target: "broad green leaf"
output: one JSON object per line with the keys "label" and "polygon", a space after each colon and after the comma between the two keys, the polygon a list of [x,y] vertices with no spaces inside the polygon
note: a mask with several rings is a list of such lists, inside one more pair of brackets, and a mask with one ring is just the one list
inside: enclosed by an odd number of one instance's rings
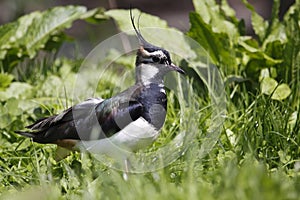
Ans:
{"label": "broad green leaf", "polygon": [[13,79],[14,78],[13,75],[5,73],[0,73],[0,91],[4,89],[9,86]]}
{"label": "broad green leaf", "polygon": [[283,100],[287,98],[291,93],[291,91],[290,87],[286,84],[280,84],[276,89],[273,94],[271,98],[275,100]]}
{"label": "broad green leaf", "polygon": [[[5,112],[2,111],[5,109],[1,109],[1,104],[0,106],[0,113],[1,111],[0,116],[0,129],[6,128],[6,127],[10,125],[13,120],[12,118],[14,117],[9,114]],[[6,112],[6,109],[5,110]]]}
{"label": "broad green leaf", "polygon": [[90,23],[99,23],[99,21],[104,20],[106,20],[108,17],[104,15],[104,9],[99,8],[95,8],[95,9],[90,10],[80,16],[80,19],[82,19]]}
{"label": "broad green leaf", "polygon": [[242,0],[243,2],[246,6],[251,12],[252,16],[251,15],[252,25],[254,30],[257,36],[259,37],[260,41],[264,41],[264,40],[266,36],[267,30],[269,26],[269,23],[262,18],[255,10],[253,6],[246,0]]}
{"label": "broad green leaf", "polygon": [[[80,17],[80,15],[86,12],[86,8],[79,6],[70,6],[66,7],[56,7],[46,11],[42,12],[37,11],[21,17],[17,21],[1,26],[0,29],[0,33],[1,37],[0,42],[0,49],[6,52],[13,49],[17,50],[17,53],[20,57],[23,54],[28,54],[32,58],[35,54],[37,49],[42,48],[53,33],[60,30],[60,29],[69,27],[71,22]],[[5,54],[0,54],[2,55],[1,59],[4,59]]]}
{"label": "broad green leaf", "polygon": [[270,77],[270,73],[268,68],[265,68],[261,70],[259,78],[259,81],[261,81],[266,78]]}
{"label": "broad green leaf", "polygon": [[14,97],[9,99],[6,102],[5,106],[4,106],[7,110],[9,114],[14,116],[21,115],[23,112],[23,110],[19,108],[19,101],[23,101],[21,100],[19,100]]}
{"label": "broad green leaf", "polygon": [[[135,9],[132,10],[132,15],[134,16],[135,22],[140,28],[151,27],[164,28],[168,28],[167,22],[166,21],[159,18],[160,17],[150,15],[145,13],[141,13],[139,10]],[[106,15],[114,19],[116,22],[121,31],[124,31],[133,30],[133,29],[130,18],[130,14],[129,10],[113,9],[105,12],[105,16]],[[134,34],[134,32],[131,33]]]}
{"label": "broad green leaf", "polygon": [[262,48],[265,49],[268,44],[273,42],[276,41],[280,41],[282,43],[286,43],[287,41],[287,37],[285,31],[284,25],[282,24],[277,24],[277,26],[272,29],[270,33],[267,37],[263,42]]}
{"label": "broad green leaf", "polygon": [[[282,44],[278,45],[275,40],[274,43],[270,43],[268,46],[268,51],[264,51],[258,44],[257,41],[250,37],[240,37],[238,41],[239,46],[245,55],[246,54],[251,59],[261,60],[263,63],[264,61],[266,66],[263,67],[271,66],[282,63],[282,57],[278,55],[282,52]],[[273,44],[276,46],[271,46]]]}
{"label": "broad green leaf", "polygon": [[20,41],[20,45],[26,46],[26,49],[30,58],[33,58],[39,49],[44,48],[45,44],[54,33],[63,29],[70,27],[72,22],[77,19],[86,12],[86,8],[81,6],[69,6],[67,7],[57,7],[40,14],[42,16],[35,17],[24,38]]}
{"label": "broad green leaf", "polygon": [[0,60],[8,59],[5,65],[5,69],[7,70],[21,60],[20,58],[27,56],[31,58],[35,57],[37,52],[41,49],[53,50],[59,48],[62,42],[68,39],[62,31],[65,29],[70,27],[75,20],[82,19],[95,22],[107,18],[102,14],[103,12],[100,8],[87,11],[86,7],[80,6],[69,6],[52,8],[43,12],[37,11],[21,17],[16,21],[0,26]]}
{"label": "broad green leaf", "polygon": [[216,0],[193,0],[193,3],[195,10],[201,17],[205,23],[210,23],[211,21],[211,15],[210,10],[217,10],[217,5],[215,1]]}
{"label": "broad green leaf", "polygon": [[[195,56],[183,33],[174,28],[168,27],[167,22],[155,16],[149,14],[143,13],[136,9],[131,10],[135,20],[135,22],[137,27],[139,27],[142,34],[145,39],[152,44],[163,47],[172,53],[175,53],[180,56],[184,58],[191,58]],[[129,10],[119,10],[110,10],[104,13],[108,16],[114,19],[120,30],[125,32],[129,34],[135,35],[135,32],[133,31],[133,27],[131,23]],[[131,30],[131,32],[127,32]]]}
{"label": "broad green leaf", "polygon": [[33,113],[35,108],[37,107],[37,103],[33,101],[31,100],[33,99],[27,98],[29,99],[25,99],[19,100],[18,105],[20,109],[24,112],[31,113]]}
{"label": "broad green leaf", "polygon": [[192,12],[190,14],[190,19],[191,27],[189,33],[188,31],[188,36],[189,36],[198,42],[209,54],[214,64],[219,64],[223,65],[227,67],[235,66],[235,58],[234,53],[230,47],[230,41],[229,36],[224,33],[216,33],[213,31],[213,27],[206,23],[204,21],[199,14]]}
{"label": "broad green leaf", "polygon": [[227,16],[228,16],[235,19],[236,21],[236,13],[234,9],[228,4],[227,0],[221,0],[221,7],[224,12],[226,15]]}
{"label": "broad green leaf", "polygon": [[193,2],[195,9],[195,10],[200,16],[206,24],[210,24],[212,28],[213,31],[217,33],[226,33],[231,39],[231,40],[235,41],[239,35],[239,33],[237,25],[239,23],[237,18],[235,17],[235,13],[233,9],[230,8],[226,0],[222,0],[221,5],[217,4],[215,0],[205,0],[201,1],[197,0],[194,0]]}
{"label": "broad green leaf", "polygon": [[266,35],[266,31],[268,27],[268,22],[263,19],[260,15],[253,11],[252,14],[252,25],[254,30],[256,34],[260,39],[262,41],[263,41]]}
{"label": "broad green leaf", "polygon": [[74,88],[74,83],[76,80],[76,76],[74,73],[70,72],[62,77],[60,77],[56,75],[49,75],[46,79],[37,93],[38,96],[54,97],[59,98],[63,98],[70,97],[74,96],[73,92]]}
{"label": "broad green leaf", "polygon": [[252,53],[256,53],[260,51],[259,48],[259,46],[256,40],[255,41],[252,37],[246,36],[242,36],[244,37],[239,37],[238,44],[242,47],[243,47],[246,52]]}
{"label": "broad green leaf", "polygon": [[5,90],[4,91],[0,91],[0,101],[4,101],[10,98],[14,97],[18,99],[25,99],[29,97],[31,97],[32,93],[32,87],[30,84],[18,82],[12,82],[9,87]]}
{"label": "broad green leaf", "polygon": [[284,83],[279,85],[278,86],[278,82],[274,79],[269,77],[265,77],[261,82],[261,92],[268,95],[272,95],[271,98],[275,100],[283,100],[287,98],[291,93],[291,90],[288,85]]}
{"label": "broad green leaf", "polygon": [[[266,37],[262,44],[262,49],[267,52],[267,54],[274,58],[282,59],[282,54],[283,48],[285,44],[287,41],[287,36],[286,34],[284,25],[280,22],[278,17],[279,13],[280,0],[274,0],[272,11],[272,17],[271,15],[270,25],[267,30]],[[270,49],[272,51],[273,57],[270,53]]]}
{"label": "broad green leaf", "polygon": [[274,0],[273,3],[271,17],[271,19],[267,21],[269,21],[269,24],[266,31],[264,41],[262,41],[264,45],[274,38],[274,36],[276,36],[276,40],[282,40],[284,36],[283,26],[279,19],[280,1],[281,0]]}
{"label": "broad green leaf", "polygon": [[269,77],[265,77],[261,82],[261,92],[265,94],[270,95],[273,93],[276,88],[278,84],[278,82],[274,79]]}
{"label": "broad green leaf", "polygon": [[276,26],[280,24],[279,18],[278,15],[279,17],[280,5],[280,0],[274,0],[273,3],[272,9],[271,20],[271,28],[273,28],[273,26]]}
{"label": "broad green leaf", "polygon": [[[14,46],[13,44],[17,41],[17,37],[15,36],[22,37],[20,34],[20,32],[18,32],[20,21],[21,23],[22,19],[26,18],[25,16],[20,18],[19,21],[18,21],[6,24],[2,26],[0,26],[0,59],[4,59],[7,53],[10,49],[15,49],[19,46],[18,44]],[[31,22],[32,16],[35,14],[31,14],[26,17],[28,17],[28,21]]]}

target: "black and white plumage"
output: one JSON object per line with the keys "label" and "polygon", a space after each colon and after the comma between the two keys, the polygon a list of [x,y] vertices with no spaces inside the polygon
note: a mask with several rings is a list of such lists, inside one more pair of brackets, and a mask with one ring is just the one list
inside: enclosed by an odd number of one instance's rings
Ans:
{"label": "black and white plumage", "polygon": [[[27,126],[28,131],[16,131],[16,133],[32,138],[34,142],[43,143],[53,143],[70,150],[82,147],[84,142],[85,147],[92,149],[94,148],[93,152],[102,153],[106,153],[106,142],[110,142],[133,151],[143,148],[152,144],[159,134],[159,131],[163,125],[165,120],[167,108],[167,98],[163,80],[164,75],[172,70],[184,74],[184,71],[172,63],[169,53],[165,49],[152,45],[145,40],[135,26],[133,17],[131,16],[132,24],[140,43],[140,47],[137,52],[136,63],[136,83],[126,90],[108,99],[102,99],[92,98],[67,109],[60,114],[41,119],[31,125]],[[95,127],[102,127],[96,130]]]}

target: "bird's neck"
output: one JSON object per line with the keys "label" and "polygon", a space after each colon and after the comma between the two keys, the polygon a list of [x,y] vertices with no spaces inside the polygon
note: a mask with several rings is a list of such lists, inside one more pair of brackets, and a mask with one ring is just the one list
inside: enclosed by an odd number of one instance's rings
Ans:
{"label": "bird's neck", "polygon": [[143,63],[136,67],[136,83],[140,83],[144,85],[155,84],[163,85],[164,83],[163,78],[163,74],[159,72],[159,69],[153,65],[147,64],[143,64]]}

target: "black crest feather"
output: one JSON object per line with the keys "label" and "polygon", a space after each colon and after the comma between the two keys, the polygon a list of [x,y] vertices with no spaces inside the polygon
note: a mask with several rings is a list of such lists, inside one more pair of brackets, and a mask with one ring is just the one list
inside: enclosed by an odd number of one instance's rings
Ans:
{"label": "black crest feather", "polygon": [[135,31],[140,44],[142,46],[148,51],[151,52],[158,50],[161,50],[162,48],[155,46],[146,41],[143,36],[142,36],[140,31],[138,27],[137,29],[134,21],[134,16],[132,14],[132,9],[130,6],[130,16],[132,25]]}
{"label": "black crest feather", "polygon": [[[149,52],[153,52],[159,50],[163,51],[164,53],[167,57],[169,63],[171,64],[171,61],[170,56],[168,51],[160,47],[155,46],[146,41],[143,36],[142,37],[140,30],[138,29],[140,28],[136,28],[133,15],[132,14],[132,9],[130,6],[130,16],[132,25],[136,33],[138,39],[141,46]],[[139,23],[138,26],[139,27]]]}

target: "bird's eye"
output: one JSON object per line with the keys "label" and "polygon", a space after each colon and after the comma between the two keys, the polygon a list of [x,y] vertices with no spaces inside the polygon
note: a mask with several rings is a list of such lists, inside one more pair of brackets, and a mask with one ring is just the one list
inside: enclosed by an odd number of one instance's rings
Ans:
{"label": "bird's eye", "polygon": [[160,60],[160,58],[156,56],[153,56],[152,59],[153,62],[159,62]]}

